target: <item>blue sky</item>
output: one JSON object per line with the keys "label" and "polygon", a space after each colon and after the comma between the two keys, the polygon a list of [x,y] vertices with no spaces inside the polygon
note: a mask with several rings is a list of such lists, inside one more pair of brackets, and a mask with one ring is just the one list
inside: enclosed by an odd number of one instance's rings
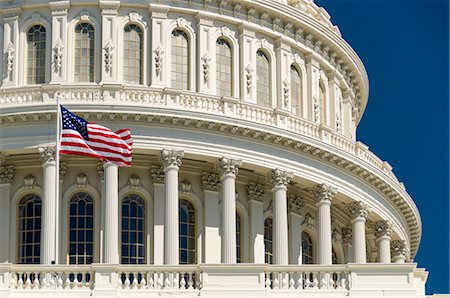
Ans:
{"label": "blue sky", "polygon": [[448,0],[316,0],[317,5],[324,7],[332,17],[331,21],[340,28],[343,36],[359,55],[367,69],[370,85],[369,104],[357,130],[357,138],[366,144],[381,158],[388,161],[394,168],[394,172],[405,185],[418,207],[422,218],[423,232],[418,254],[415,259],[419,266],[429,270],[427,293],[449,293],[449,131],[449,47]]}

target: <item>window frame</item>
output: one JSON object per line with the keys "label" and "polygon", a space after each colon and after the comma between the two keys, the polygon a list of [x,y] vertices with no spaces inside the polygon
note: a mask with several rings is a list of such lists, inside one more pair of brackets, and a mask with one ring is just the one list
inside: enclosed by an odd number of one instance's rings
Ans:
{"label": "window frame", "polygon": [[126,34],[125,29],[129,26],[135,26],[141,30],[140,60],[140,64],[139,77],[140,77],[139,82],[133,82],[125,80],[125,64],[123,63],[121,71],[122,73],[122,80],[124,84],[139,85],[144,85],[146,77],[145,75],[146,63],[146,57],[145,53],[146,49],[146,31],[144,27],[140,23],[134,22],[128,22],[123,26],[122,33],[122,46],[121,44],[122,50],[121,52],[122,56],[122,60],[125,61],[125,54],[126,50],[125,43],[125,38]]}

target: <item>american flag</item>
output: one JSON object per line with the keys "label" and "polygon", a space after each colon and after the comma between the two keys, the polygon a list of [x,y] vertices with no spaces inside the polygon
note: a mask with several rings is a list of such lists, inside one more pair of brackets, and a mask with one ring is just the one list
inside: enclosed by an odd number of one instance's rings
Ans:
{"label": "american flag", "polygon": [[60,153],[65,154],[71,154],[98,158],[115,163],[119,166],[131,166],[132,154],[132,148],[133,142],[131,136],[131,131],[128,129],[124,129],[114,132],[103,126],[94,123],[90,123],[61,106],[62,127],[61,134]]}

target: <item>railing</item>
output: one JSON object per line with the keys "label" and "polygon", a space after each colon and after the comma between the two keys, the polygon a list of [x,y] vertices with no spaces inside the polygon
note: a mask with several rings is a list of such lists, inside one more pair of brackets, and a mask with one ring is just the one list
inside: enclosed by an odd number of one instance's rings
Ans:
{"label": "railing", "polygon": [[94,284],[94,272],[91,266],[61,266],[19,265],[11,266],[10,275],[10,284],[11,288],[20,290],[33,289],[69,289],[73,290],[78,289],[92,289]]}
{"label": "railing", "polygon": [[348,290],[350,287],[350,271],[344,266],[335,266],[317,267],[306,265],[307,266],[293,267],[288,266],[284,267],[280,267],[268,266],[265,271],[265,288],[269,290],[289,290],[293,291],[310,290]]}
{"label": "railing", "polygon": [[186,290],[190,291],[194,290],[198,290],[201,288],[200,277],[200,272],[197,266],[159,266],[135,266],[131,267],[124,266],[120,266],[117,271],[118,275],[118,287],[123,290],[133,289],[136,290],[178,290],[182,291]]}
{"label": "railing", "polygon": [[282,297],[279,293],[284,293],[290,297],[306,292],[327,293],[336,293],[337,297],[356,296],[363,291],[366,295],[369,288],[374,293],[403,293],[403,297],[414,297],[424,295],[424,287],[428,274],[425,270],[416,268],[416,264],[379,264],[375,263],[331,265],[288,265],[284,266],[257,264],[210,264],[167,266],[96,264],[79,266],[61,265],[18,265],[2,263],[0,267],[0,296],[31,297],[38,295],[45,297],[75,293],[76,297],[119,297],[123,295],[130,297],[151,297],[173,295],[184,296],[221,297],[275,296]]}
{"label": "railing", "polygon": [[265,125],[273,126],[314,139],[320,140],[355,156],[364,161],[371,166],[385,173],[398,183],[398,181],[392,172],[392,168],[370,151],[368,147],[328,128],[286,112],[280,115],[278,111],[271,108],[262,107],[252,103],[242,102],[234,98],[223,98],[213,95],[200,94],[193,92],[168,89],[152,89],[144,87],[119,87],[113,88],[93,85],[75,87],[71,86],[63,87],[33,87],[6,89],[0,90],[0,104],[4,106],[28,103],[44,103],[59,95],[62,102],[88,102],[107,103],[114,102],[140,104],[146,107],[151,107],[172,109],[222,115],[232,118],[249,121]]}

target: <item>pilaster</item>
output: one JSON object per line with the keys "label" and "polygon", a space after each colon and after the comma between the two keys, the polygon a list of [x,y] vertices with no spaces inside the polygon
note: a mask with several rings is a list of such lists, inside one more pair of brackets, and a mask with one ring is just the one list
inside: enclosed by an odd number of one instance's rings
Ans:
{"label": "pilaster", "polygon": [[19,24],[21,11],[20,7],[11,7],[2,10],[4,26],[3,36],[3,55],[4,59],[3,76],[3,86],[17,86],[18,84],[19,72],[18,74],[19,66]]}
{"label": "pilaster", "polygon": [[306,85],[307,92],[307,101],[305,101],[310,105],[304,109],[307,110],[307,116],[306,114],[307,119],[316,123],[319,123],[320,113],[319,83],[320,73],[320,65],[318,60],[314,58],[312,54],[305,56],[306,60],[307,86]]}
{"label": "pilaster", "polygon": [[120,5],[120,1],[106,0],[100,0],[99,5],[101,10],[102,20],[102,38],[101,77],[101,83],[116,82],[117,80],[118,68],[119,66],[117,49],[118,51],[117,28],[116,22],[117,16],[117,11]]}
{"label": "pilaster", "polygon": [[70,1],[54,1],[49,3],[52,17],[52,41],[51,45],[52,49],[51,56],[51,73],[50,84],[60,83],[67,81],[67,68],[68,58],[67,50],[68,52],[67,33],[67,21],[68,11],[70,7]]}
{"label": "pilaster", "polygon": [[151,173],[154,190],[154,239],[159,239],[159,241],[154,241],[153,257],[153,261],[154,265],[164,265],[164,241],[160,241],[165,238],[164,237],[165,212],[160,212],[165,209],[165,196],[164,173],[164,168],[161,166],[153,165],[151,168]]}
{"label": "pilaster", "polygon": [[215,64],[215,57],[216,51],[214,35],[213,19],[212,17],[199,12],[196,17],[197,19],[197,46],[198,52],[197,67],[198,71],[197,84],[197,90],[200,92],[210,93],[215,94],[215,82],[216,72],[210,70],[215,68],[210,67]]}
{"label": "pilaster", "polygon": [[151,15],[151,40],[152,50],[150,55],[151,83],[151,87],[161,88],[170,86],[170,60],[167,58],[170,53],[170,32],[167,32],[168,29],[167,14],[170,8],[169,6],[154,4],[150,4],[149,11]]}
{"label": "pilaster", "polygon": [[205,203],[204,215],[205,221],[205,229],[204,233],[205,237],[204,244],[204,262],[207,263],[216,264],[220,263],[221,257],[221,253],[219,229],[219,200],[220,178],[218,174],[203,172],[201,178],[201,186],[204,193]]}
{"label": "pilaster", "polygon": [[265,189],[264,185],[253,182],[249,182],[247,186],[247,195],[249,207],[250,236],[251,238],[250,245],[251,249],[250,254],[250,262],[257,264],[264,264],[265,261],[264,256],[265,251],[264,248],[264,212],[263,208],[264,202]]}
{"label": "pilaster", "polygon": [[275,51],[277,63],[276,64],[276,77],[279,82],[275,83],[278,87],[276,91],[276,95],[277,101],[276,108],[284,110],[291,111],[291,90],[290,85],[291,81],[290,70],[290,57],[292,52],[291,47],[286,44],[281,37],[276,43]]}
{"label": "pilaster", "polygon": [[302,233],[302,224],[303,218],[301,214],[301,211],[304,205],[304,201],[299,196],[292,194],[288,194],[288,210],[289,242],[289,264],[302,264],[302,241],[301,237]]}
{"label": "pilaster", "polygon": [[353,262],[352,240],[352,231],[351,227],[344,227],[346,228],[342,228],[342,239],[343,245],[344,257],[345,263],[349,263]]}
{"label": "pilaster", "polygon": [[256,53],[257,49],[255,45],[255,32],[251,29],[246,27],[246,25],[241,25],[240,29],[239,40],[239,51],[240,59],[241,63],[239,64],[241,77],[240,90],[241,101],[251,102],[256,103]]}

